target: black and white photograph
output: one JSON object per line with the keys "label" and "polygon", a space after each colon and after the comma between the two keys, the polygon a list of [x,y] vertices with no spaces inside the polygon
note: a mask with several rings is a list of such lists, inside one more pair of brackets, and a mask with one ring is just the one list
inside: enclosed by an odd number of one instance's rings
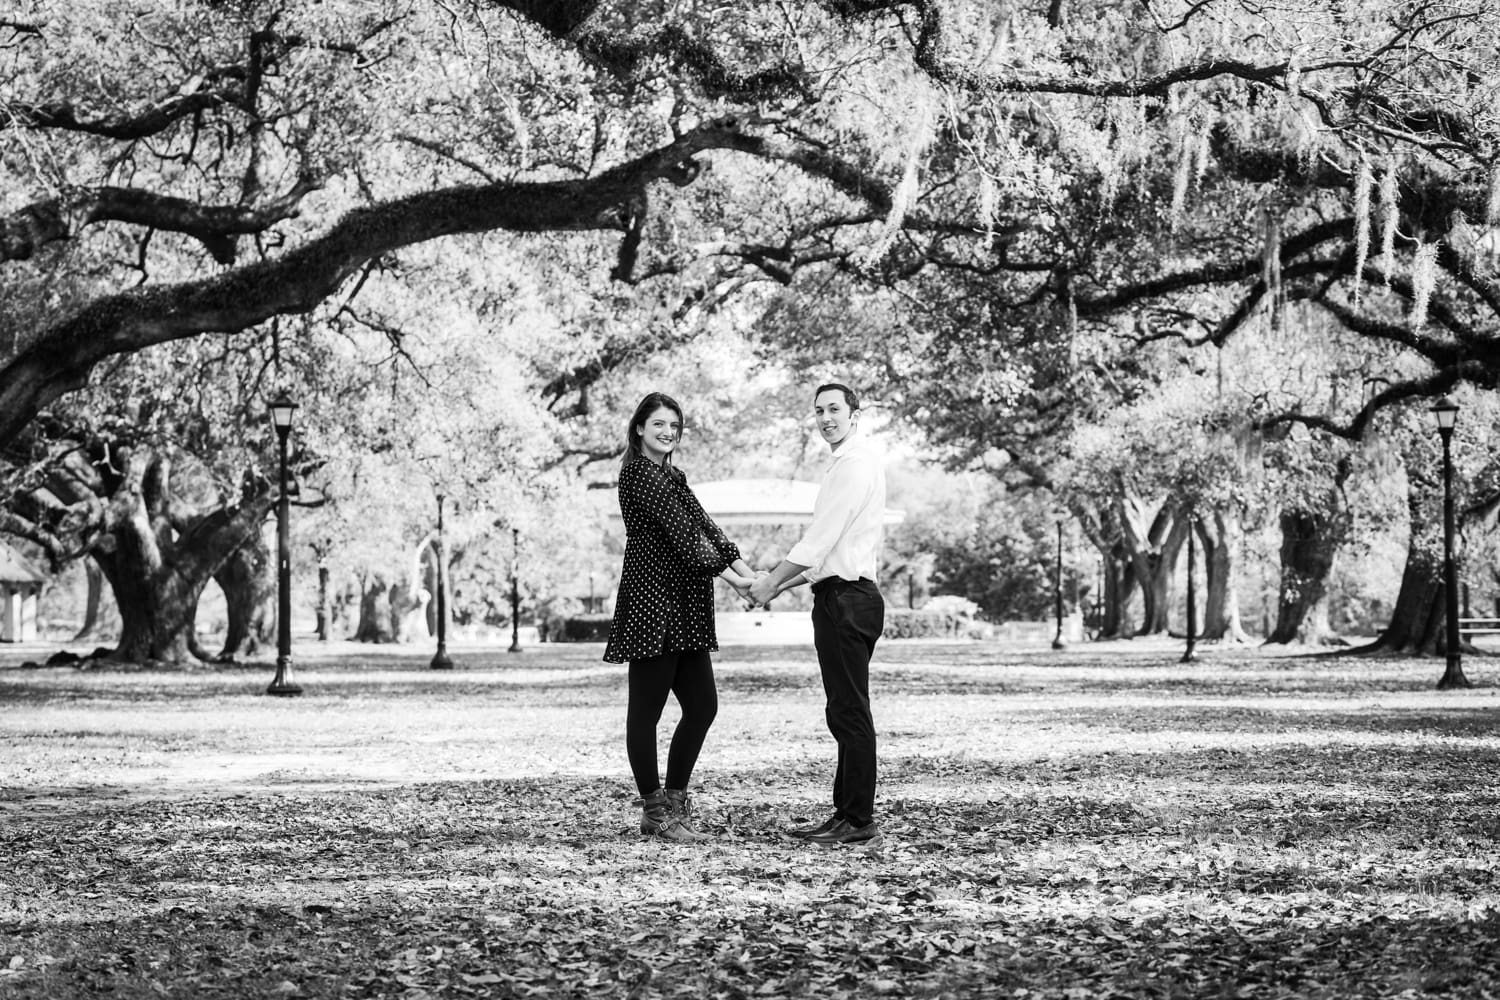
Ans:
{"label": "black and white photograph", "polygon": [[875,1000],[1500,1000],[1500,398],[1500,118],[1500,4],[1480,0],[0,0],[0,1000]]}

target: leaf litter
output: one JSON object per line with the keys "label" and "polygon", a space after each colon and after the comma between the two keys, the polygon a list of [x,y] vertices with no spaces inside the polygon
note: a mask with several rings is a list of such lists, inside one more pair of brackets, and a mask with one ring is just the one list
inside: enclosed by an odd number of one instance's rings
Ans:
{"label": "leaf litter", "polygon": [[[1065,660],[985,662],[972,647],[892,643],[893,668],[873,682],[882,746],[881,844],[869,849],[815,849],[782,836],[783,825],[822,811],[830,750],[814,688],[787,683],[779,660],[768,684],[755,651],[719,657],[724,709],[697,773],[699,815],[716,840],[699,848],[640,839],[615,735],[595,723],[620,697],[620,685],[568,650],[533,683],[487,683],[481,666],[463,685],[406,681],[425,699],[417,711],[452,712],[456,729],[405,733],[410,718],[363,689],[355,666],[329,667],[324,703],[368,708],[324,717],[326,734],[297,713],[287,728],[264,718],[265,703],[208,686],[192,695],[215,725],[175,730],[161,754],[246,757],[255,738],[280,738],[276,781],[153,781],[153,759],[121,765],[107,723],[120,693],[70,689],[67,702],[98,701],[87,748],[46,725],[49,709],[35,685],[70,686],[66,674],[31,680],[0,733],[29,756],[0,789],[0,997],[1019,997],[1500,997],[1500,895],[1496,856],[1500,795],[1483,777],[1500,765],[1500,738],[1472,724],[1471,703],[1418,691],[1411,678],[1429,664],[1392,662],[1319,676],[1324,664],[1239,658],[1193,668],[1192,684],[1170,684],[1154,666],[1070,653]],[[510,731],[493,739],[497,759],[526,760],[529,774],[490,772],[327,781],[364,754],[474,761],[483,712],[505,713]],[[183,698],[133,678],[132,710],[163,729]],[[577,716],[576,730],[558,733],[556,713],[525,722],[562,690]],[[102,755],[100,786],[77,783],[87,753]],[[535,764],[538,743],[564,748],[552,769]],[[281,767],[301,750],[305,767]]]}

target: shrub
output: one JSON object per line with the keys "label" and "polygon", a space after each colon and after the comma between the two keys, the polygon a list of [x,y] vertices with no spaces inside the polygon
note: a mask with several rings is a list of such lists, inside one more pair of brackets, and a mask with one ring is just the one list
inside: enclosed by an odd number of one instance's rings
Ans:
{"label": "shrub", "polygon": [[967,636],[972,623],[971,619],[939,610],[931,611],[926,608],[914,610],[910,609],[893,609],[887,608],[882,636],[889,639],[904,638],[958,638]]}
{"label": "shrub", "polygon": [[559,617],[551,620],[547,640],[557,642],[604,642],[608,639],[613,616],[598,614],[579,614],[574,616]]}
{"label": "shrub", "polygon": [[931,598],[919,609],[926,612],[938,613],[961,618],[973,619],[980,612],[980,606],[974,601],[958,595],[939,595]]}

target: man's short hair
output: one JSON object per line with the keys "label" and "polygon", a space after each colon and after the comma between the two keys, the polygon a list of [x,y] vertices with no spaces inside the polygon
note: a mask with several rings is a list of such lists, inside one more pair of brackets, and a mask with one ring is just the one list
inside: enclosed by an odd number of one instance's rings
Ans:
{"label": "man's short hair", "polygon": [[816,389],[814,395],[814,400],[828,390],[839,390],[843,395],[850,411],[860,410],[858,398],[855,392],[849,387],[841,383],[825,383]]}

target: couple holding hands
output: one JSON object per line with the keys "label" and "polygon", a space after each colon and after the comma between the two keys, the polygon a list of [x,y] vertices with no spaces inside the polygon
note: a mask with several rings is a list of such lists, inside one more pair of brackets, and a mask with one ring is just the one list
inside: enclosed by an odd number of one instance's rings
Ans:
{"label": "couple holding hands", "polygon": [[[860,409],[856,393],[845,385],[830,382],[815,389],[813,404],[816,424],[834,454],[817,496],[811,525],[773,570],[758,575],[704,510],[672,460],[685,423],[681,406],[665,393],[648,393],[630,419],[617,489],[628,538],[605,661],[628,664],[627,754],[643,807],[641,833],[672,841],[697,842],[710,839],[695,828],[687,788],[700,751],[719,706],[710,653],[717,650],[711,578],[721,576],[754,605],[765,605],[788,588],[811,584],[814,642],[826,698],[826,720],[838,747],[830,817],[815,825],[788,830],[789,835],[822,845],[861,844],[875,839],[880,831],[873,816],[876,779],[876,739],[869,699],[869,662],[884,623],[884,603],[876,582],[885,506],[885,479],[881,461],[857,432]],[[670,741],[664,783],[657,764],[656,729],[669,694],[676,696],[682,715]]]}

